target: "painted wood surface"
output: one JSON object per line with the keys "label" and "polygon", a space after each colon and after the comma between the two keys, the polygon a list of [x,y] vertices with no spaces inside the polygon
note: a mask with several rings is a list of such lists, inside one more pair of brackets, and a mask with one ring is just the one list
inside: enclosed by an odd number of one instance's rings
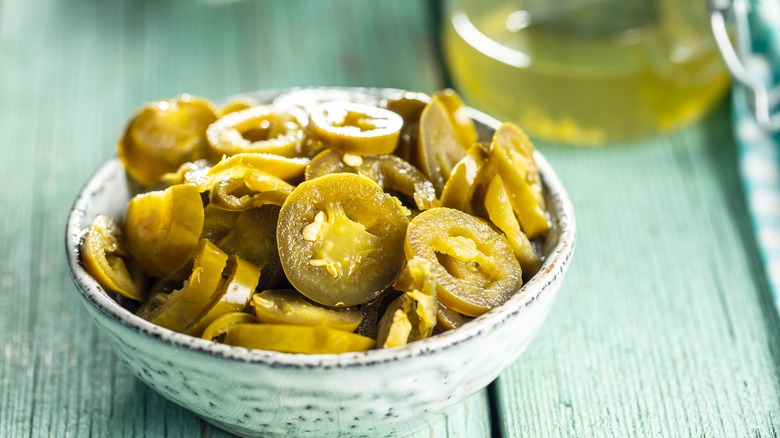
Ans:
{"label": "painted wood surface", "polygon": [[[145,101],[187,92],[214,99],[256,89],[311,85],[385,86],[430,91],[444,86],[427,3],[410,0],[387,2],[330,1],[290,2],[248,1],[213,7],[195,1],[1,0],[0,11],[0,223],[0,436],[226,436],[158,395],[131,376],[96,333],[67,274],[63,249],[64,219],[75,194],[91,172],[114,152],[114,144],[128,116]],[[580,150],[540,145],[569,188],[578,214],[579,242],[573,266],[550,317],[531,347],[491,388],[431,420],[424,430],[398,431],[398,435],[480,437],[494,435],[515,436],[776,436],[780,425],[780,328],[767,296],[741,194],[727,112],[721,109],[704,121],[671,136],[600,150]]]}

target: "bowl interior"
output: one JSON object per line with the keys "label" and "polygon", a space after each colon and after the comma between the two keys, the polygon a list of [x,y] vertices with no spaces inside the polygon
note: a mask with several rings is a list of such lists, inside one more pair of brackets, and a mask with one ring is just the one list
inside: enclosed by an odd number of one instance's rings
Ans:
{"label": "bowl interior", "polygon": [[[507,302],[457,329],[448,331],[398,348],[371,350],[364,352],[327,355],[300,355],[233,347],[177,333],[150,323],[138,317],[121,305],[114,294],[106,292],[83,268],[79,255],[79,241],[95,215],[104,214],[119,220],[123,217],[127,202],[138,191],[138,187],[129,181],[119,160],[113,158],[104,163],[88,181],[76,199],[69,215],[66,232],[66,251],[70,272],[84,299],[104,316],[113,319],[130,328],[183,347],[234,360],[282,364],[296,366],[340,367],[365,364],[379,361],[396,360],[434,352],[478,335],[491,326],[515,314],[530,304],[545,290],[544,285],[556,280],[551,277],[555,267],[565,265],[573,250],[575,238],[575,224],[572,205],[559,178],[542,155],[537,151],[535,156],[544,186],[544,191],[552,226],[546,237],[541,251],[543,260],[540,270]],[[343,89],[327,89],[327,93],[335,93],[365,101],[376,100],[400,92],[394,89]],[[500,122],[476,110],[471,110],[481,140],[489,140]],[[247,94],[264,102],[269,102],[286,89]]]}

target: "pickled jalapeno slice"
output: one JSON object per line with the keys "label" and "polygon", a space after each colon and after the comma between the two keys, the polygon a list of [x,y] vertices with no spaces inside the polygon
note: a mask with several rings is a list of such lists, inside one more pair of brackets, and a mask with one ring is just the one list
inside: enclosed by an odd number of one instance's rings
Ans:
{"label": "pickled jalapeno slice", "polygon": [[410,281],[409,290],[393,301],[389,306],[379,323],[377,338],[377,346],[388,348],[400,346],[429,337],[432,333],[436,324],[437,302],[436,284],[430,272],[430,261],[419,257],[415,257],[408,261],[405,271]]}
{"label": "pickled jalapeno slice", "polygon": [[364,351],[371,349],[375,343],[373,339],[356,334],[323,326],[306,326],[282,324],[237,324],[230,327],[224,340],[224,344],[243,347],[291,353],[322,354],[333,354]]}
{"label": "pickled jalapeno slice", "polygon": [[[211,184],[221,179],[220,176],[224,172],[230,174],[233,169],[245,169],[263,172],[293,184],[301,182],[310,159],[299,157],[290,158],[272,154],[260,153],[241,153],[227,157],[225,157],[212,167],[207,175]],[[202,187],[201,190],[207,190],[209,187]]]}
{"label": "pickled jalapeno slice", "polygon": [[292,191],[293,186],[281,179],[261,171],[255,171],[237,168],[219,175],[225,178],[217,182],[209,189],[209,201],[216,207],[232,211],[240,211],[268,204],[281,206]]}
{"label": "pickled jalapeno slice", "polygon": [[92,276],[107,290],[137,301],[143,300],[144,296],[143,285],[139,283],[140,278],[133,278],[126,263],[130,255],[125,248],[121,228],[112,218],[102,215],[95,217],[83,238],[80,247],[82,261],[87,272]]}
{"label": "pickled jalapeno slice", "polygon": [[414,200],[415,206],[421,211],[438,205],[435,190],[431,182],[415,167],[395,155],[353,156],[343,155],[331,150],[325,150],[314,157],[306,170],[306,180],[329,174],[349,172],[359,174],[370,178],[385,190],[396,191]]}
{"label": "pickled jalapeno slice", "polygon": [[429,260],[432,279],[437,283],[437,299],[450,308],[469,316],[478,316],[503,303],[519,290],[522,283],[521,269],[505,239],[485,222],[460,210],[438,207],[422,212],[411,221],[408,228],[404,248],[408,258],[419,257]]}
{"label": "pickled jalapeno slice", "polygon": [[193,263],[193,270],[188,280],[181,289],[173,291],[168,297],[163,304],[150,313],[146,319],[153,323],[177,332],[183,332],[190,326],[194,325],[215,300],[215,295],[224,281],[222,274],[228,259],[226,254],[206,239],[200,241]]}
{"label": "pickled jalapeno slice", "polygon": [[241,311],[247,307],[258,283],[260,276],[260,269],[253,264],[232,254],[228,259],[227,265],[224,272],[225,279],[212,296],[212,303],[207,310],[185,329],[185,333],[194,336],[199,337],[212,322],[223,315]]}
{"label": "pickled jalapeno slice", "polygon": [[257,317],[262,323],[304,325],[310,326],[323,325],[334,329],[352,332],[358,327],[362,319],[361,311],[357,307],[341,308],[326,307],[313,302],[295,290],[289,289],[282,289],[278,290],[267,290],[254,296],[251,304]]}
{"label": "pickled jalapeno slice", "polygon": [[444,187],[441,197],[441,206],[450,208],[454,208],[470,214],[474,214],[472,202],[475,192],[480,184],[484,184],[486,177],[490,170],[489,161],[489,146],[480,143],[476,143],[468,149],[466,154],[454,167],[451,174]]}
{"label": "pickled jalapeno slice", "polygon": [[206,134],[210,150],[210,158],[215,161],[227,156],[248,152],[275,154],[286,157],[295,157],[300,155],[299,147],[303,135],[300,127],[291,117],[273,111],[270,106],[255,106],[249,108],[224,115],[209,125]]}
{"label": "pickled jalapeno slice", "polygon": [[182,164],[205,157],[207,149],[206,128],[217,119],[215,106],[208,101],[185,94],[177,98],[153,102],[144,106],[128,125],[124,135],[117,146],[117,153],[127,172],[134,180],[147,187],[154,185],[163,174],[176,171]]}
{"label": "pickled jalapeno slice", "polygon": [[444,331],[455,329],[469,322],[475,318],[466,316],[465,316],[451,309],[439,302],[438,303],[437,322],[436,326],[439,330]]}
{"label": "pickled jalapeno slice", "polygon": [[448,109],[439,97],[434,96],[430,104],[426,106],[421,115],[419,123],[418,152],[417,161],[423,171],[433,184],[439,196],[443,190],[445,184],[450,177],[453,167],[462,159],[470,145],[462,145]]}
{"label": "pickled jalapeno slice", "polygon": [[403,122],[402,118],[394,112],[374,106],[350,102],[331,101],[319,105],[311,111],[309,124],[315,136],[328,147],[343,153],[358,155],[375,155],[392,153],[396,146]]}
{"label": "pickled jalapeno slice", "polygon": [[530,241],[522,230],[513,210],[503,182],[499,176],[495,176],[488,188],[485,199],[485,206],[491,222],[500,230],[504,233],[525,275],[529,277],[538,271],[539,258],[534,250]]}
{"label": "pickled jalapeno slice", "polygon": [[467,108],[457,93],[451,89],[445,89],[434,94],[434,97],[438,98],[446,107],[455,131],[456,136],[458,140],[464,148],[468,148],[478,140],[478,136],[474,122],[468,112]]}
{"label": "pickled jalapeno slice", "polygon": [[280,207],[275,205],[265,205],[260,207],[250,209],[236,213],[230,229],[218,242],[218,246],[228,253],[236,255],[252,263],[261,269],[261,277],[258,287],[263,288],[273,287],[284,282],[284,274],[280,263],[277,245],[276,233]]}
{"label": "pickled jalapeno slice", "polygon": [[202,201],[198,189],[190,185],[175,185],[163,191],[154,191],[137,195],[129,201],[125,216],[125,235],[129,252],[142,267],[154,276],[163,276],[184,266],[194,253],[203,228],[204,212]]}
{"label": "pickled jalapeno slice", "polygon": [[277,242],[282,266],[292,286],[313,301],[331,307],[347,307],[368,302],[384,291],[394,280],[404,263],[403,242],[408,221],[405,209],[396,198],[387,196],[377,184],[365,177],[348,173],[328,175],[301,183],[294,189],[281,208],[277,231]]}
{"label": "pickled jalapeno slice", "polygon": [[210,323],[203,332],[201,338],[211,341],[214,340],[219,340],[225,336],[232,326],[239,324],[259,324],[259,322],[255,316],[247,313],[239,312],[232,312],[219,317]]}
{"label": "pickled jalapeno slice", "polygon": [[541,190],[541,184],[532,154],[533,149],[527,137],[516,125],[506,122],[495,132],[491,146],[490,157],[506,188],[509,199],[523,230],[528,237],[532,239],[546,232],[550,226],[545,215],[545,207]]}

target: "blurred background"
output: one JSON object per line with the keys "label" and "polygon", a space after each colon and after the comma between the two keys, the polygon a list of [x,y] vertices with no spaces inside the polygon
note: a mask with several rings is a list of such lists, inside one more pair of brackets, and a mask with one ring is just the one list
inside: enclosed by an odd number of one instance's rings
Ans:
{"label": "blurred background", "polygon": [[[62,244],[66,215],[79,188],[102,162],[115,155],[115,145],[128,119],[145,102],[187,93],[217,100],[247,91],[313,85],[392,87],[428,92],[453,85],[471,105],[499,118],[513,120],[528,131],[566,184],[577,212],[578,246],[567,280],[547,322],[528,351],[487,390],[447,412],[428,419],[422,429],[398,433],[420,436],[775,436],[780,427],[780,325],[772,294],[771,255],[780,245],[764,250],[757,235],[756,207],[770,215],[767,223],[780,224],[777,155],[771,136],[751,122],[750,94],[731,96],[727,71],[715,49],[705,2],[669,0],[366,1],[68,0],[0,0],[0,281],[0,436],[226,436],[139,383],[113,354],[88,319],[66,270]],[[753,161],[763,170],[743,172],[747,145],[764,145]],[[778,0],[758,2],[777,12]],[[754,186],[747,174],[765,177]]]}

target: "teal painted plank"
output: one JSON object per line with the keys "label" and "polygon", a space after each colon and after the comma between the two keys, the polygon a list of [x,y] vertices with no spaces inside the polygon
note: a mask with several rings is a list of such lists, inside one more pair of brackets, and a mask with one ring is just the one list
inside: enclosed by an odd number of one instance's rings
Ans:
{"label": "teal painted plank", "polygon": [[736,155],[725,106],[701,123],[670,136],[635,144],[595,150],[586,150],[538,145],[558,171],[571,193],[578,220],[578,247],[569,275],[547,322],[525,355],[498,380],[497,389],[502,408],[501,427],[507,436],[776,436],[780,429],[779,332],[757,260],[737,174]]}
{"label": "teal painted plank", "polygon": [[[272,2],[248,1],[214,8],[194,1],[140,1],[40,0],[27,2],[2,2],[0,9],[0,141],[4,159],[0,161],[0,345],[0,436],[228,436],[164,399],[133,378],[96,333],[66,272],[62,244],[65,217],[76,192],[97,165],[114,153],[114,144],[128,117],[146,101],[187,92],[215,99],[250,90],[308,85],[389,86],[430,91],[440,87],[440,73],[426,27],[428,9],[420,2]],[[490,427],[486,392],[429,420],[422,430],[402,431],[410,436],[488,436]]]}

